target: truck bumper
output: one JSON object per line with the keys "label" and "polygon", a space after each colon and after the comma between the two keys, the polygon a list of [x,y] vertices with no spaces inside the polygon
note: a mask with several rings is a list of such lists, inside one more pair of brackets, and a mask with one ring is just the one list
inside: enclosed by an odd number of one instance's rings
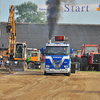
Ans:
{"label": "truck bumper", "polygon": [[45,72],[48,73],[69,73],[70,72],[70,68],[62,69],[53,69],[45,68]]}

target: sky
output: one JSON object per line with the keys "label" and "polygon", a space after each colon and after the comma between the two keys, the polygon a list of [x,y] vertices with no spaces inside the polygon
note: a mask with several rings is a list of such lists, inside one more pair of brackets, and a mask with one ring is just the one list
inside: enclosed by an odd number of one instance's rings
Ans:
{"label": "sky", "polygon": [[[97,12],[66,12],[68,13],[64,12],[61,12],[61,15],[59,20],[58,23],[65,24],[100,24],[100,13],[99,11]],[[31,1],[36,4],[45,4],[46,2],[46,0],[1,0],[0,9],[1,7],[1,14],[0,14],[1,16],[0,21],[3,22],[8,22],[9,13],[9,9],[10,5],[18,5],[24,3],[25,1],[28,2],[26,1]],[[100,0],[63,0],[68,2],[64,3],[66,2],[62,2],[62,4],[100,4]],[[72,1],[74,2],[69,2]]]}

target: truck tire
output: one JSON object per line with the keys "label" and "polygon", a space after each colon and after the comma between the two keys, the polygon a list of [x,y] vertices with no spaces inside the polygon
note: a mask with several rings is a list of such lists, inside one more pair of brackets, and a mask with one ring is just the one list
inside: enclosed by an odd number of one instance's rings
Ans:
{"label": "truck tire", "polygon": [[71,74],[71,72],[65,74],[66,76],[70,76]]}
{"label": "truck tire", "polygon": [[88,59],[84,57],[82,58],[83,66],[83,71],[88,71]]}
{"label": "truck tire", "polygon": [[28,65],[28,69],[34,69],[35,68],[35,64],[33,62],[29,62]]}
{"label": "truck tire", "polygon": [[44,71],[44,75],[47,75],[46,71]]}

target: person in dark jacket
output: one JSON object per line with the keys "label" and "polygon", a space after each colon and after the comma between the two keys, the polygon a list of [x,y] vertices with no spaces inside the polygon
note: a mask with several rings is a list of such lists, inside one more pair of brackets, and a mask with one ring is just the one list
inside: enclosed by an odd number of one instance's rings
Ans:
{"label": "person in dark jacket", "polygon": [[3,58],[4,57],[0,56],[0,68],[3,63]]}

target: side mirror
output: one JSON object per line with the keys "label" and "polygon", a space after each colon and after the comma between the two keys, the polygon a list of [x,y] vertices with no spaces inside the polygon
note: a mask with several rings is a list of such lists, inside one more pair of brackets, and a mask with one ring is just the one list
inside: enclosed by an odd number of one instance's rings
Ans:
{"label": "side mirror", "polygon": [[71,54],[73,54],[73,48],[71,48]]}
{"label": "side mirror", "polygon": [[44,54],[44,48],[42,46],[41,50],[41,54],[45,55]]}

